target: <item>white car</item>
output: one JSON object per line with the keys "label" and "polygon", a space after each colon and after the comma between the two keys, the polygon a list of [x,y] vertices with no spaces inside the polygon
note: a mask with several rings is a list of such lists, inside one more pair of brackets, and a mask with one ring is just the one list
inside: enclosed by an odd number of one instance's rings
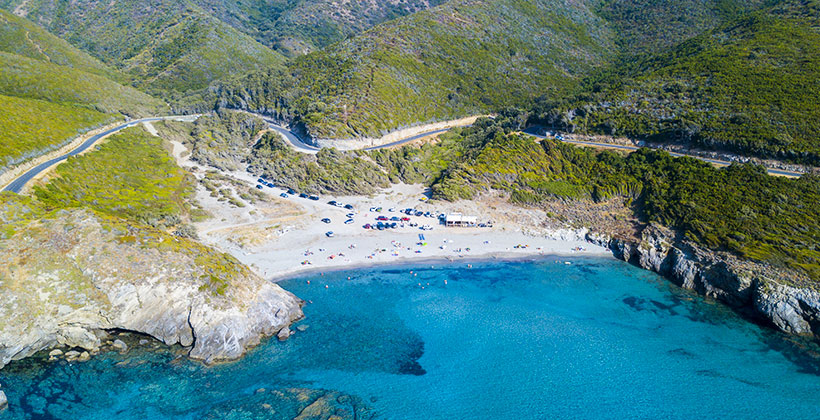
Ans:
{"label": "white car", "polygon": [[327,233],[326,231],[326,236],[329,237],[334,237],[334,232],[330,231],[328,231]]}

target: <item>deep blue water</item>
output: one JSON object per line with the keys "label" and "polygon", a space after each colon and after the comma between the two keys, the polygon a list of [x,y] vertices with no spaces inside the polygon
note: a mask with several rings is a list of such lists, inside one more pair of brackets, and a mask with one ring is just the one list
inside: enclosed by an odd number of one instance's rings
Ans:
{"label": "deep blue water", "polygon": [[0,383],[10,398],[11,408],[0,414],[0,420],[24,418],[89,419],[223,419],[291,418],[303,411],[324,419],[334,413],[342,418],[435,419],[715,419],[820,419],[820,379],[815,346],[754,326],[727,309],[680,290],[653,274],[611,259],[573,259],[571,266],[546,258],[535,262],[483,262],[469,269],[465,263],[409,265],[316,275],[284,281],[281,285],[311,303],[305,307],[307,329],[282,344],[274,340],[263,343],[238,362],[208,367],[181,357],[181,349],[149,348],[133,349],[126,355],[104,353],[85,363],[46,362],[35,359],[15,363],[0,371]]}

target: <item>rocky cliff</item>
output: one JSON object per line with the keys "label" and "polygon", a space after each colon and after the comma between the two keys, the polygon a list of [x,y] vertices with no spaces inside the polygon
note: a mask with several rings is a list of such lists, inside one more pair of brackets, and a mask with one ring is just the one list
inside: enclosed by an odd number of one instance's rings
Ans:
{"label": "rocky cliff", "polygon": [[[191,357],[210,362],[237,358],[263,338],[287,329],[290,323],[302,316],[300,300],[278,286],[255,275],[233,258],[189,240],[174,237],[157,230],[112,218],[86,210],[61,210],[23,220],[4,220],[0,239],[0,366],[55,346],[79,347],[93,352],[101,346],[105,331],[115,329],[134,331],[150,335],[169,345],[176,344],[189,347]],[[15,215],[36,213],[36,209],[20,205],[15,210]]]}
{"label": "rocky cliff", "polygon": [[775,268],[741,259],[729,254],[708,251],[684,239],[676,237],[673,231],[657,225],[650,225],[642,231],[639,239],[612,238],[603,234],[587,233],[587,241],[610,248],[616,257],[665,276],[681,287],[696,291],[700,294],[717,299],[786,333],[820,336],[820,292],[811,287],[809,283]]}

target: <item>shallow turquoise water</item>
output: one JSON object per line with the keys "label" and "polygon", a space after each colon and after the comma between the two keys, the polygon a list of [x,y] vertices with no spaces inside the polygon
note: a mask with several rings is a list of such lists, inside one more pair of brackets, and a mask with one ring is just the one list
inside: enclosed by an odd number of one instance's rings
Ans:
{"label": "shallow turquoise water", "polygon": [[326,402],[317,413],[352,418],[427,419],[584,419],[615,418],[675,419],[820,419],[820,376],[812,345],[793,340],[743,321],[730,311],[680,290],[653,274],[610,259],[573,259],[570,266],[549,258],[535,262],[476,262],[471,270],[463,263],[427,265],[421,264],[316,275],[284,281],[281,285],[311,303],[305,307],[307,329],[284,343],[268,341],[237,362],[207,368],[164,349],[133,349],[125,356],[109,352],[81,364],[50,363],[34,360],[15,363],[0,371],[0,383],[9,396],[11,408],[0,414],[0,420],[23,418],[142,419],[291,418],[320,397]]}

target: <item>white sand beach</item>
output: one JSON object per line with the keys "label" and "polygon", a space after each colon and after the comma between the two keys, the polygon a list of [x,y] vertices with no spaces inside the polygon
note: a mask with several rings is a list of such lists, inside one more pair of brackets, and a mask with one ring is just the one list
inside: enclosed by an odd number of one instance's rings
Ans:
{"label": "white sand beach", "polygon": [[[502,202],[470,201],[454,202],[422,202],[424,187],[417,185],[396,185],[373,197],[341,197],[323,196],[317,201],[296,196],[280,197],[284,189],[265,187],[261,190],[270,196],[270,202],[262,202],[242,208],[233,208],[203,193],[198,197],[208,211],[220,216],[196,225],[203,240],[230,253],[265,277],[277,279],[300,272],[431,259],[510,258],[544,255],[605,256],[611,255],[607,249],[592,245],[583,240],[583,231],[556,231],[539,228],[539,216],[531,210],[522,209]],[[459,212],[477,217],[479,222],[493,221],[492,227],[446,227],[435,217],[409,216],[400,211],[410,208],[435,213]],[[383,230],[363,228],[367,224],[376,225],[378,216],[407,218],[411,220],[397,223],[397,227]],[[256,179],[249,174],[232,172],[231,176],[256,186]],[[331,206],[329,201],[352,205],[354,210]],[[431,230],[421,230],[426,224]]]}

